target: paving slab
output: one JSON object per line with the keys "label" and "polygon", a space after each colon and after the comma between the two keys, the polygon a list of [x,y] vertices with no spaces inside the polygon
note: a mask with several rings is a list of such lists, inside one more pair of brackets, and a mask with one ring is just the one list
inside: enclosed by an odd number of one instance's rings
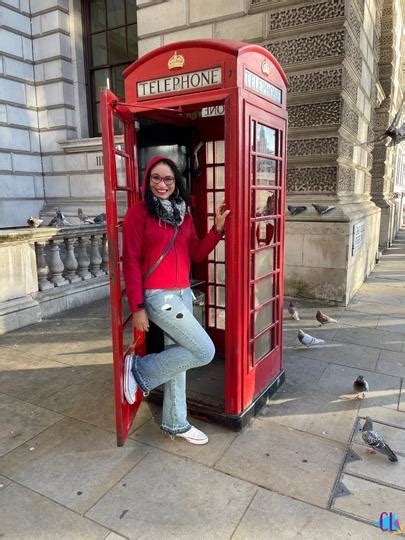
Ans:
{"label": "paving slab", "polygon": [[[332,505],[332,508],[348,515],[363,519],[371,523],[379,519],[381,512],[386,511],[396,513],[402,523],[404,519],[405,497],[405,492],[370,481],[346,474],[341,476],[341,481],[350,492],[350,495],[335,498]],[[381,537],[382,533],[379,529],[377,529]]]}
{"label": "paving slab", "polygon": [[380,349],[369,347],[352,343],[335,342],[327,342],[320,348],[315,347],[302,351],[302,354],[321,361],[356,368],[370,370],[375,370],[381,351]]}
{"label": "paving slab", "polygon": [[8,540],[86,540],[103,540],[108,533],[107,529],[50,500],[19,485],[13,484],[0,492],[0,535]]}
{"label": "paving slab", "polygon": [[334,341],[342,343],[346,343],[349,342],[370,347],[400,352],[402,347],[404,337],[401,333],[393,332],[387,332],[375,329],[362,328],[351,326],[343,326],[338,329],[334,337]]}
{"label": "paving slab", "polygon": [[381,531],[371,526],[320,508],[260,488],[232,537],[232,540],[267,540],[271,539],[284,540],[299,538],[306,540],[317,540],[350,538],[352,540],[376,539],[381,540]]}
{"label": "paving slab", "polygon": [[159,426],[159,422],[152,420],[145,423],[138,429],[130,434],[130,437],[135,440],[161,449],[175,455],[187,457],[195,461],[212,467],[216,462],[221,457],[238,434],[215,423],[209,423],[200,421],[193,418],[191,423],[206,433],[209,438],[209,444],[199,446],[190,444],[181,439],[176,439],[172,440],[169,436],[162,433]]}
{"label": "paving slab", "polygon": [[[386,425],[376,421],[373,418],[373,429],[382,435],[387,443],[395,453],[402,454],[405,458],[405,429]],[[353,439],[353,443],[364,444],[362,438],[360,429],[354,435]],[[360,426],[363,426],[364,422],[360,420]]]}
{"label": "paving slab", "polygon": [[0,473],[49,498],[79,512],[83,513],[103,495],[148,452],[148,447],[129,440],[123,448],[117,448],[114,434],[103,431],[91,425],[66,418],[0,459]]}
{"label": "paving slab", "polygon": [[365,300],[354,298],[346,308],[346,312],[359,312],[363,313],[366,312],[370,314],[381,315],[385,315],[391,317],[404,318],[404,307],[401,305],[392,305],[385,303],[377,303]]}
{"label": "paving slab", "polygon": [[382,350],[379,359],[377,363],[376,370],[378,372],[401,377],[405,378],[405,356],[403,353],[399,353],[391,351]]}
{"label": "paving slab", "polygon": [[404,319],[396,318],[395,317],[381,316],[377,325],[377,329],[388,332],[393,332],[398,333],[405,334],[405,308],[404,310]]}
{"label": "paving slab", "polygon": [[338,323],[348,326],[355,326],[357,327],[373,329],[377,327],[380,317],[378,314],[371,313],[365,313],[357,311],[351,311],[346,309],[340,318]]}
{"label": "paving slab", "polygon": [[5,489],[11,482],[11,480],[1,475],[0,476],[0,490]]}
{"label": "paving slab", "polygon": [[105,540],[119,540],[127,538],[120,535],[113,532],[110,532],[105,538]]}
{"label": "paving slab", "polygon": [[[288,384],[294,386],[299,395],[308,389],[313,389],[316,385],[327,366],[327,364],[318,359],[312,357],[313,350],[306,353],[296,350],[287,350],[283,357],[283,364],[286,374],[286,380]],[[284,385],[277,391],[277,396],[283,388],[284,390]]]}
{"label": "paving slab", "polygon": [[263,418],[258,418],[238,436],[215,466],[219,470],[275,491],[322,507],[326,507],[337,475],[345,454],[345,445],[280,425]]}
{"label": "paving slab", "polygon": [[34,405],[26,403],[5,394],[0,394],[0,456],[4,455],[52,425],[62,419],[62,416],[56,413]]}
{"label": "paving slab", "polygon": [[19,352],[9,348],[0,347],[0,370],[1,374],[0,383],[0,392],[34,404],[39,404],[43,399],[72,384],[79,381],[90,373],[86,366],[69,366],[46,358],[42,358]]}
{"label": "paving slab", "polygon": [[91,509],[86,515],[95,521],[129,538],[165,539],[181,539],[202,538],[209,540],[230,538],[257,490],[256,486],[228,476],[185,458],[154,449]]}
{"label": "paving slab", "polygon": [[391,425],[395,427],[400,427],[405,429],[405,413],[391,408],[378,406],[374,406],[367,402],[367,399],[361,401],[359,415],[361,418],[361,425],[366,416],[370,416],[374,420],[381,423]]}

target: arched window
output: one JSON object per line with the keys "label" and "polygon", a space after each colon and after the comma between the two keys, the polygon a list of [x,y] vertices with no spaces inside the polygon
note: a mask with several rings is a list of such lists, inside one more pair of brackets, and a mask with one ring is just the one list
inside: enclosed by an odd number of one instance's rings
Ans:
{"label": "arched window", "polygon": [[124,98],[124,88],[122,76],[122,71],[138,57],[136,0],[90,0],[82,2],[87,70],[89,115],[90,121],[90,135],[95,136],[100,135],[99,103],[99,95],[100,87],[108,87],[120,98]]}

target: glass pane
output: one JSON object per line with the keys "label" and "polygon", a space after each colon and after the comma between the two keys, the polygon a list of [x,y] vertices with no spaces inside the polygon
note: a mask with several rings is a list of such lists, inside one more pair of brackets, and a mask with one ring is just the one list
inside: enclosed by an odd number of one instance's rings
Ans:
{"label": "glass pane", "polygon": [[105,11],[104,0],[91,0],[90,7],[90,28],[91,32],[94,32],[106,29],[105,15]]}
{"label": "glass pane", "polygon": [[101,88],[105,87],[110,88],[110,80],[109,71],[108,67],[103,69],[93,71],[94,81],[94,86],[96,99],[99,99],[100,89]]}
{"label": "glass pane", "polygon": [[255,148],[255,122],[253,119],[251,122],[251,148],[254,152]]}
{"label": "glass pane", "polygon": [[210,282],[215,282],[215,265],[212,263],[208,264],[209,274],[208,278]]}
{"label": "glass pane", "polygon": [[257,217],[264,216],[268,216],[272,215],[277,214],[277,192],[270,190],[255,190],[255,195],[252,199],[255,201],[255,207],[252,215]]}
{"label": "glass pane", "polygon": [[253,313],[253,322],[254,334],[255,336],[273,323],[273,303],[270,303],[258,311]]}
{"label": "glass pane", "polygon": [[208,168],[207,169],[207,188],[209,189],[213,189],[213,169],[214,168],[210,167]]}
{"label": "glass pane", "polygon": [[206,162],[207,164],[211,164],[214,162],[213,149],[213,142],[207,142],[206,145]]}
{"label": "glass pane", "polygon": [[109,60],[110,64],[113,64],[126,61],[127,57],[126,43],[125,28],[120,28],[118,29],[109,31],[108,34],[109,56]]}
{"label": "glass pane", "polygon": [[219,262],[225,262],[225,242],[224,240],[220,240],[215,249],[215,260]]}
{"label": "glass pane", "polygon": [[225,265],[224,263],[220,263],[216,265],[216,283],[219,284],[224,284],[225,282]]}
{"label": "glass pane", "polygon": [[213,227],[214,223],[214,217],[208,217],[207,221],[208,223],[208,230],[209,230]]}
{"label": "glass pane", "polygon": [[258,278],[265,275],[274,270],[274,248],[269,248],[256,253],[254,254],[255,262],[255,271],[254,278]]}
{"label": "glass pane", "polygon": [[217,300],[216,305],[223,307],[225,307],[225,287],[219,286],[215,289],[217,289]]}
{"label": "glass pane", "polygon": [[261,153],[270,154],[275,154],[276,132],[275,130],[266,126],[257,123],[257,152]]}
{"label": "glass pane", "polygon": [[209,294],[208,303],[211,305],[215,305],[215,287],[213,286],[209,286],[208,290]]}
{"label": "glass pane", "polygon": [[276,163],[274,160],[263,158],[257,158],[256,179],[256,185],[261,185],[265,186],[276,185]]}
{"label": "glass pane", "polygon": [[[123,156],[116,155],[116,165],[117,181],[117,185],[120,186],[126,186],[125,162],[125,158],[121,157]],[[116,147],[120,149],[122,149],[122,145],[117,145]]]}
{"label": "glass pane", "polygon": [[216,327],[219,329],[225,329],[225,310],[223,309],[218,309],[216,310],[217,322]]}
{"label": "glass pane", "polygon": [[212,213],[211,214],[215,212],[214,193],[213,191],[207,193],[208,212],[208,213]]}
{"label": "glass pane", "polygon": [[208,313],[208,325],[212,327],[215,327],[215,309],[211,308],[209,308]]}
{"label": "glass pane", "polygon": [[267,278],[260,281],[253,285],[254,295],[254,308],[262,304],[274,296],[274,290],[273,283],[274,285],[275,276],[273,275]]}
{"label": "glass pane", "polygon": [[128,59],[132,61],[137,59],[138,57],[138,45],[137,30],[137,26],[136,24],[127,27],[128,52]]}
{"label": "glass pane", "polygon": [[225,187],[224,178],[224,166],[217,166],[216,169],[216,189],[220,189]]}
{"label": "glass pane", "polygon": [[118,66],[113,68],[112,69],[112,89],[115,94],[120,98],[124,98],[124,81],[122,76],[122,72],[124,68],[123,66]]}
{"label": "glass pane", "polygon": [[108,25],[109,28],[117,26],[124,25],[125,23],[125,9],[124,0],[107,0],[107,4],[106,6]]}
{"label": "glass pane", "polygon": [[252,231],[254,235],[254,239],[253,244],[256,248],[263,247],[275,241],[275,220],[267,220],[252,224]]}
{"label": "glass pane", "polygon": [[271,334],[272,333],[268,332],[256,339],[254,343],[254,354],[256,363],[268,353],[272,349],[271,338]]}
{"label": "glass pane", "polygon": [[93,66],[102,65],[107,64],[107,53],[106,36],[105,32],[100,34],[97,34],[91,37],[92,62]]}
{"label": "glass pane", "polygon": [[216,155],[216,163],[224,163],[225,158],[224,153],[224,141],[218,141],[215,143]]}
{"label": "glass pane", "polygon": [[127,22],[129,23],[133,23],[137,22],[136,9],[136,0],[126,0],[127,12]]}
{"label": "glass pane", "polygon": [[[100,114],[100,106],[98,102],[96,105],[96,118],[95,120],[97,132],[99,134],[101,133],[101,129]],[[93,122],[94,124],[94,119]]]}

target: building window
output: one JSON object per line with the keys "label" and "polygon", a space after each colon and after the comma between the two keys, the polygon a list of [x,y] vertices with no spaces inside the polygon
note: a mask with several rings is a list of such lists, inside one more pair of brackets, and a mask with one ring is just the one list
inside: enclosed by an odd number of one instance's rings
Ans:
{"label": "building window", "polygon": [[137,34],[137,23],[136,0],[91,0],[82,2],[83,14],[88,82],[88,94],[90,125],[91,136],[99,136],[101,132],[99,113],[99,95],[101,87],[108,87],[120,98],[124,98],[124,87],[122,75],[123,70],[138,57]]}

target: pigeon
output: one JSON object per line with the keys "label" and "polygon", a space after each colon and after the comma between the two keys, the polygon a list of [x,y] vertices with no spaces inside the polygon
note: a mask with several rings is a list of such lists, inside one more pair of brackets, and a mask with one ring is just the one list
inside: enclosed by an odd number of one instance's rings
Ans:
{"label": "pigeon", "polygon": [[337,323],[337,320],[336,320],[325,314],[319,310],[316,313],[316,318],[321,324],[321,326],[325,324],[332,323]]}
{"label": "pigeon", "polygon": [[315,209],[319,215],[323,215],[330,212],[331,211],[337,207],[335,206],[323,206],[315,204],[312,204],[312,205]]}
{"label": "pigeon", "polygon": [[27,224],[32,228],[38,228],[43,222],[43,220],[39,218],[37,218],[30,216],[27,220]]}
{"label": "pigeon", "polygon": [[54,209],[56,210],[55,214],[49,223],[48,226],[54,226],[59,228],[64,226],[67,225],[71,225],[71,224],[66,218],[59,208]]}
{"label": "pigeon", "polygon": [[290,214],[294,216],[299,214],[305,211],[308,208],[305,206],[296,206],[288,205],[287,207]]}
{"label": "pigeon", "polygon": [[87,224],[94,224],[94,219],[89,218],[83,211],[81,208],[78,208],[78,216],[81,222]]}
{"label": "pigeon", "polygon": [[106,222],[106,215],[105,213],[101,213],[94,217],[94,223],[98,224]]}
{"label": "pigeon", "polygon": [[357,393],[357,399],[363,399],[365,398],[365,394],[369,389],[369,385],[367,381],[365,380],[363,375],[359,375],[356,379],[353,384],[353,388]]}
{"label": "pigeon", "polygon": [[387,445],[382,436],[377,432],[373,430],[372,420],[368,415],[362,429],[362,438],[365,443],[370,447],[371,453],[375,453],[376,450],[385,455],[386,455],[391,462],[397,462],[398,458],[391,448]]}
{"label": "pigeon", "polygon": [[298,311],[295,305],[292,301],[290,301],[288,309],[288,313],[290,314],[291,318],[298,321],[300,319]]}
{"label": "pigeon", "polygon": [[304,333],[302,329],[298,329],[298,338],[300,342],[304,345],[308,347],[312,345],[316,345],[322,343],[324,343],[324,340],[316,338],[308,334]]}

